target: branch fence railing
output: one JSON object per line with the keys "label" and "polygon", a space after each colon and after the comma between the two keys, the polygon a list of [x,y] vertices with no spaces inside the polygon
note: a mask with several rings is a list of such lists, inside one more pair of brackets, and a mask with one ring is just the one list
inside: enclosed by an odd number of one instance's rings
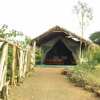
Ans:
{"label": "branch fence railing", "polygon": [[31,71],[31,70],[33,67],[32,61],[33,61],[32,57],[33,53],[32,55],[32,50],[33,50],[31,46],[27,45],[29,46],[25,49],[22,49],[21,47],[16,44],[12,43],[9,42],[4,39],[0,38],[0,96],[1,100],[7,100],[8,96],[8,89],[9,85],[13,85],[20,84],[20,83],[26,76],[29,71]]}

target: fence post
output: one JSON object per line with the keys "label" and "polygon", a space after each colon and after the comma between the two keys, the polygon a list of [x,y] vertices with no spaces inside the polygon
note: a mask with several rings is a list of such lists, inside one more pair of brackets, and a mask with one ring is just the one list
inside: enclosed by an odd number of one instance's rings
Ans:
{"label": "fence post", "polygon": [[19,78],[20,81],[23,76],[23,62],[24,58],[23,57],[24,55],[23,50],[19,50],[20,54],[19,59],[19,70],[18,72]]}
{"label": "fence post", "polygon": [[27,64],[28,56],[27,58],[28,53],[27,49],[26,51],[24,51],[25,56],[24,57],[24,68],[23,75],[24,79],[26,75],[28,69],[26,68],[28,67]]}
{"label": "fence post", "polygon": [[12,69],[11,73],[12,71],[11,83],[13,85],[15,85],[15,79],[14,81],[15,77],[15,73],[16,63],[16,47],[17,46],[13,45],[13,58],[12,65]]}
{"label": "fence post", "polygon": [[0,87],[1,95],[3,100],[6,100],[8,95],[7,84],[7,64],[8,58],[7,60],[8,56],[8,43],[3,43],[3,47],[2,54],[0,61]]}
{"label": "fence post", "polygon": [[28,46],[28,50],[27,57],[27,63],[28,71],[32,70],[31,69],[31,48],[32,47]]}
{"label": "fence post", "polygon": [[32,57],[33,61],[33,65],[35,66],[36,60],[35,62],[36,56],[35,58],[36,46],[36,41],[34,41],[33,48],[33,59]]}

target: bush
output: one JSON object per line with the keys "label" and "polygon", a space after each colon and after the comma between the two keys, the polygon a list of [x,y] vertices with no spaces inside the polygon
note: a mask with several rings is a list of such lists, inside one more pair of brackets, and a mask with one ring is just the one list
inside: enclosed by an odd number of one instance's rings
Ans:
{"label": "bush", "polygon": [[36,53],[36,64],[41,64],[42,54],[41,49],[39,48],[37,48]]}
{"label": "bush", "polygon": [[85,52],[83,56],[83,59],[86,59],[84,60],[85,62],[80,63],[76,66],[73,68],[73,73],[71,77],[69,77],[70,80],[78,86],[82,86],[83,88],[87,83],[88,85],[89,79],[88,74],[93,72],[94,70],[95,72],[96,67],[95,66],[100,63],[100,49],[96,48],[95,50],[93,49],[92,48],[90,52],[90,50]]}

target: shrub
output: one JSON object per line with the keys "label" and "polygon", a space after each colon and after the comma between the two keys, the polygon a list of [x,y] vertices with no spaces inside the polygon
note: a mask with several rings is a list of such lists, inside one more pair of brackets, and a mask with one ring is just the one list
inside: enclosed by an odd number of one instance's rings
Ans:
{"label": "shrub", "polygon": [[96,67],[95,66],[100,63],[100,49],[98,48],[94,49],[96,50],[92,49],[91,48],[91,52],[90,50],[86,51],[83,55],[83,59],[85,60],[82,60],[86,62],[79,63],[76,67],[73,68],[73,73],[71,77],[68,78],[73,82],[76,83],[77,86],[82,86],[83,87],[87,84],[88,84],[89,79],[88,78],[88,73],[93,73],[91,72],[95,71]]}
{"label": "shrub", "polygon": [[42,54],[41,50],[42,49],[38,48],[36,50],[36,64],[41,64]]}

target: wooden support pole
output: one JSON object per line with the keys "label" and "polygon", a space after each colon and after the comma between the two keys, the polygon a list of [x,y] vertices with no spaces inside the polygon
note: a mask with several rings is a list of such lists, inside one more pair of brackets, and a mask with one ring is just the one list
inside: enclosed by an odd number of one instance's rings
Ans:
{"label": "wooden support pole", "polygon": [[15,72],[16,64],[16,47],[17,46],[13,45],[13,56],[12,67],[12,71],[11,84],[14,85],[15,85],[15,79],[14,81],[15,76]]}
{"label": "wooden support pole", "polygon": [[35,66],[36,59],[35,61],[36,58],[35,56],[36,48],[36,41],[34,41],[33,48],[33,59],[32,57],[33,61],[33,65]]}
{"label": "wooden support pole", "polygon": [[7,66],[8,58],[7,60],[8,56],[8,43],[4,44],[6,43],[4,43],[2,54],[0,61],[0,88],[1,96],[3,100],[7,100],[8,91],[7,88],[7,80],[6,82],[7,78]]}
{"label": "wooden support pole", "polygon": [[6,82],[6,77],[7,69],[7,65],[8,51],[8,44],[4,44],[2,54],[0,61],[0,91],[2,86],[3,86],[4,82]]}
{"label": "wooden support pole", "polygon": [[32,47],[28,46],[28,50],[27,57],[27,63],[28,71],[32,70],[31,69],[31,48]]}
{"label": "wooden support pole", "polygon": [[24,52],[25,55],[24,58],[25,56],[24,61],[24,66],[23,77],[25,78],[27,71],[27,62],[28,58],[27,55],[27,51]]}
{"label": "wooden support pole", "polygon": [[34,47],[30,46],[30,66],[32,70],[33,68],[33,63],[34,65],[33,56],[34,56],[33,53],[33,48]]}

